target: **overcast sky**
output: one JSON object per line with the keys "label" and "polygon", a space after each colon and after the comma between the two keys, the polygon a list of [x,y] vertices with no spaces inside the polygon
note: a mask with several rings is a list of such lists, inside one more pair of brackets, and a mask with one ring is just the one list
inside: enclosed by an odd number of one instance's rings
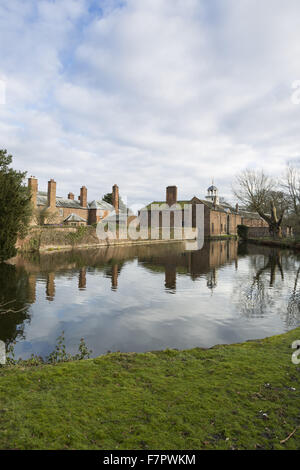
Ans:
{"label": "overcast sky", "polygon": [[263,168],[274,175],[282,175],[287,161],[298,162],[300,154],[300,105],[292,103],[292,84],[300,78],[300,0],[44,0],[0,0],[0,79],[6,83],[5,104],[0,104],[0,148],[6,148],[14,157],[14,166],[38,177],[40,189],[45,190],[48,179],[56,178],[59,196],[71,191],[78,195],[80,186],[87,185],[90,200],[109,192],[114,183],[119,184],[121,195],[127,195],[129,204],[164,199],[166,185],[177,184],[180,199],[204,196],[213,176],[222,196],[232,198],[230,187],[233,175],[246,167]]}

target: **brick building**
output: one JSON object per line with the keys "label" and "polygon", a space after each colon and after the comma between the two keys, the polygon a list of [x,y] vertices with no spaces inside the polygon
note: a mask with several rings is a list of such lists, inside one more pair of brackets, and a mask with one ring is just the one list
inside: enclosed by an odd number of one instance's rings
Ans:
{"label": "brick building", "polygon": [[176,211],[182,212],[181,217],[183,221],[184,206],[188,204],[192,204],[192,224],[195,228],[195,212],[194,207],[198,204],[203,204],[204,208],[204,237],[210,237],[228,235],[237,235],[237,225],[242,224],[253,227],[268,227],[267,223],[256,213],[240,210],[237,204],[235,208],[227,204],[222,204],[219,199],[218,190],[214,185],[208,187],[206,199],[201,199],[195,196],[189,200],[178,200],[177,195],[177,186],[168,186],[166,189],[166,201],[155,201],[148,205],[145,209],[148,213],[148,222],[151,226],[151,218],[155,212],[157,207],[159,214],[158,218],[160,227],[163,227],[163,205],[166,204],[170,207],[176,205],[176,209],[171,212],[170,221],[171,228],[173,225],[176,218]]}
{"label": "brick building", "polygon": [[[112,187],[113,201],[113,205],[103,201],[96,201],[88,202],[87,188],[84,186],[80,188],[80,194],[76,200],[74,194],[70,192],[66,198],[57,196],[56,187],[56,183],[52,178],[48,183],[48,188],[47,192],[39,191],[38,186],[38,180],[34,177],[28,178],[28,186],[31,191],[33,205],[37,213],[47,208],[46,223],[48,218],[50,224],[83,225],[89,225],[97,223],[108,215],[115,212],[119,213],[119,190],[117,184]],[[37,225],[36,216],[32,223]]]}

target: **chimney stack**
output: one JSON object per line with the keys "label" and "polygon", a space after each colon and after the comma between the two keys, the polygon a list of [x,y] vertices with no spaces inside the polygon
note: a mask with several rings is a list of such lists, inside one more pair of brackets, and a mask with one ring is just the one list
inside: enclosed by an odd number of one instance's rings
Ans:
{"label": "chimney stack", "polygon": [[75,197],[73,193],[70,192],[68,195],[68,199],[70,200],[74,200]]}
{"label": "chimney stack", "polygon": [[84,185],[82,188],[81,186],[80,193],[80,203],[82,207],[86,208],[87,206],[87,189]]}
{"label": "chimney stack", "polygon": [[35,209],[37,206],[37,199],[38,185],[38,181],[35,177],[31,176],[32,177],[28,178],[28,187],[31,193],[31,200],[34,207]]}
{"label": "chimney stack", "polygon": [[177,186],[168,186],[166,189],[166,201],[169,206],[171,206],[177,203]]}
{"label": "chimney stack", "polygon": [[239,210],[239,205],[240,204],[236,203],[236,211],[238,214]]}
{"label": "chimney stack", "polygon": [[115,184],[112,189],[112,200],[114,208],[115,210],[117,214],[119,210],[119,189],[117,185]]}
{"label": "chimney stack", "polygon": [[53,178],[48,183],[48,207],[52,209],[55,209],[56,207],[56,183]]}

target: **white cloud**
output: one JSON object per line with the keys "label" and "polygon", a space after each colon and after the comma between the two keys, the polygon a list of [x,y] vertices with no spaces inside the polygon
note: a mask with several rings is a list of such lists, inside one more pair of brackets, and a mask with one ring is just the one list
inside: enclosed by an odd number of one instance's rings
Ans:
{"label": "white cloud", "polygon": [[10,0],[9,4],[0,6],[0,35],[1,53],[0,78],[5,77],[7,84],[7,104],[0,107],[0,144],[16,156],[14,164],[39,177],[41,185],[45,185],[48,178],[55,177],[62,195],[86,183],[93,198],[107,192],[113,183],[118,183],[131,202],[163,198],[166,184],[177,184],[182,199],[195,194],[202,196],[213,175],[223,195],[230,196],[231,175],[248,166],[261,166],[275,174],[281,174],[286,161],[299,158],[298,131],[300,107],[291,104],[292,82],[300,78],[299,50],[300,33],[298,22],[300,7],[298,0],[290,0],[288,9],[281,0],[245,1],[154,0],[102,1],[75,0],[59,1],[28,1]]}

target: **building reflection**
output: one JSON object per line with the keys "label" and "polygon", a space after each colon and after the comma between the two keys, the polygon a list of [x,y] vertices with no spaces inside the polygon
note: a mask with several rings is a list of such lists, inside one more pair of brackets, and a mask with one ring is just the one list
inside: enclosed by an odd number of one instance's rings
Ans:
{"label": "building reflection", "polygon": [[112,267],[111,276],[111,289],[114,291],[116,291],[118,287],[118,283],[119,269],[118,264],[114,264]]}
{"label": "building reflection", "polygon": [[30,273],[28,276],[28,300],[30,304],[35,303],[36,299],[36,281],[37,283],[36,274],[34,273]]}
{"label": "building reflection", "polygon": [[176,269],[176,265],[171,264],[165,266],[165,289],[171,292],[175,292],[176,290],[176,277],[177,273]]}
{"label": "building reflection", "polygon": [[207,286],[212,292],[217,285],[217,272],[216,268],[213,268],[212,271],[209,272],[207,276]]}
{"label": "building reflection", "polygon": [[[40,294],[50,302],[54,301],[59,287],[66,279],[73,280],[76,289],[83,291],[87,290],[93,274],[99,274],[106,281],[100,286],[108,291],[117,292],[120,287],[120,275],[122,278],[122,270],[126,263],[137,262],[144,274],[148,272],[155,274],[162,288],[169,294],[177,294],[180,277],[185,276],[194,281],[202,278],[201,289],[209,289],[212,295],[223,277],[220,273],[222,267],[230,265],[237,270],[239,261],[245,266],[243,258],[247,258],[248,278],[240,277],[240,281],[234,280],[232,299],[239,307],[241,315],[251,317],[264,316],[272,301],[272,287],[278,289],[288,275],[293,258],[280,251],[254,245],[245,246],[232,240],[206,242],[202,250],[196,251],[184,251],[184,244],[177,243],[124,247],[109,247],[105,249],[88,250],[80,252],[52,253],[35,256],[21,256],[14,259],[13,265],[5,264],[0,265],[0,304],[13,301],[16,312],[8,315],[0,315],[0,338],[8,344],[23,335],[26,322],[30,320],[30,305],[36,303]],[[286,322],[289,325],[298,325],[300,316],[300,269],[299,267],[288,303]],[[151,279],[147,276],[140,279],[147,279],[151,287]],[[135,277],[137,283],[141,281]]]}
{"label": "building reflection", "polygon": [[85,290],[87,285],[86,272],[86,267],[84,267],[79,270],[79,277],[78,286],[79,290]]}
{"label": "building reflection", "polygon": [[[234,262],[237,269],[238,263],[238,243],[232,239],[224,241],[212,241],[208,243],[199,251],[184,251],[182,244],[152,246],[124,248],[117,247],[95,252],[60,254],[60,257],[55,258],[55,254],[50,255],[41,255],[37,262],[32,262],[31,259],[17,258],[15,262],[28,271],[28,301],[33,304],[36,300],[37,273],[39,273],[39,279],[45,279],[46,288],[45,297],[50,302],[54,301],[56,293],[56,281],[62,273],[70,272],[78,278],[78,288],[81,292],[88,288],[87,265],[91,271],[103,271],[105,276],[111,280],[111,290],[117,292],[119,284],[119,277],[123,266],[126,261],[137,259],[139,265],[150,271],[164,273],[164,286],[167,292],[172,293],[176,292],[177,277],[178,273],[189,276],[193,280],[197,280],[200,276],[205,276],[207,281],[207,287],[212,290],[217,287],[218,269],[226,264]],[[82,266],[84,260],[86,265]]]}
{"label": "building reflection", "polygon": [[46,288],[46,299],[49,301],[53,301],[55,297],[55,273],[53,272],[49,273],[48,273],[47,277]]}
{"label": "building reflection", "polygon": [[151,256],[150,260],[145,257],[140,256],[139,262],[148,269],[153,271],[157,271],[159,267],[165,270],[165,286],[166,290],[176,292],[176,283],[177,273],[184,274],[190,276],[194,281],[205,275],[207,282],[207,287],[212,290],[217,286],[218,273],[218,269],[225,265],[234,262],[236,269],[238,265],[238,243],[234,240],[226,240],[224,241],[213,241],[205,244],[202,250],[177,253],[162,253],[157,256]]}

